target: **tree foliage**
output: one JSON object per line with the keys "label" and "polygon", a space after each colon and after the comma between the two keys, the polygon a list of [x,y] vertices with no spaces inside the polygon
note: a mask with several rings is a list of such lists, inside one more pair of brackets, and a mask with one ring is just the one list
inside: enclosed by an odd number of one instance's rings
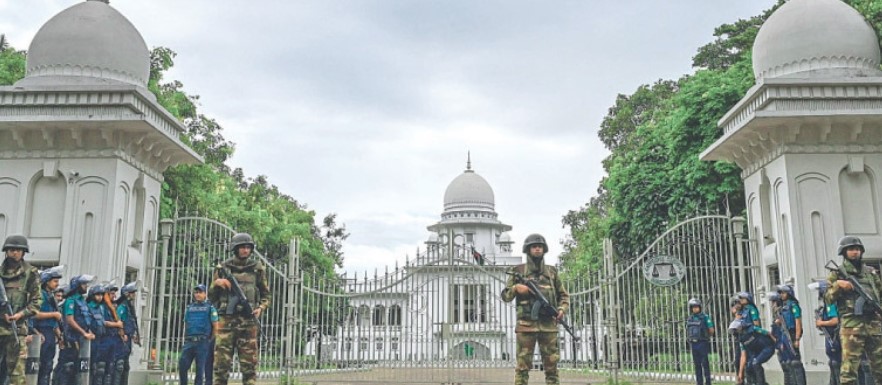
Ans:
{"label": "tree foliage", "polygon": [[[607,175],[602,180],[595,196],[583,207],[569,212],[562,219],[563,225],[569,229],[569,236],[563,241],[564,251],[561,257],[566,273],[576,275],[600,268],[603,238],[611,239],[619,256],[626,259],[637,256],[655,237],[677,221],[705,212],[741,214],[744,210],[743,184],[737,166],[724,162],[701,162],[697,155],[723,134],[716,123],[746,92],[754,83],[751,59],[752,46],[761,25],[785,1],[779,0],[772,8],[757,16],[722,25],[715,29],[713,41],[699,48],[693,59],[694,72],[675,81],[661,79],[653,84],[640,86],[631,95],[619,95],[601,125],[598,136],[611,153],[602,163]],[[882,0],[845,0],[870,21],[878,36],[882,26]]]}
{"label": "tree foliage", "polygon": [[[292,237],[300,240],[301,261],[304,268],[329,276],[334,275],[334,267],[343,264],[342,242],[348,237],[345,226],[336,222],[336,214],[332,213],[325,217],[320,225],[316,224],[315,213],[289,195],[283,193],[263,175],[252,178],[246,177],[243,169],[231,169],[226,163],[234,153],[235,145],[223,136],[223,127],[214,119],[200,113],[198,107],[199,97],[186,93],[180,81],[166,81],[165,74],[173,67],[176,52],[160,46],[151,52],[150,80],[147,87],[157,98],[158,103],[181,121],[186,129],[181,139],[204,158],[205,164],[174,166],[165,171],[161,200],[161,217],[170,218],[179,213],[196,214],[226,223],[237,230],[252,233],[260,250],[270,251],[269,257],[284,257],[283,253]],[[0,35],[0,85],[10,85],[25,76],[26,53],[9,47],[4,35]]]}

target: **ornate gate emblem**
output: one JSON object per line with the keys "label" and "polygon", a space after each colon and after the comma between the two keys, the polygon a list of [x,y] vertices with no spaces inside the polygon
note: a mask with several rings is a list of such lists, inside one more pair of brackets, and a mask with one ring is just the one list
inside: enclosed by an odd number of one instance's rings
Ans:
{"label": "ornate gate emblem", "polygon": [[682,280],[685,275],[686,267],[680,260],[673,256],[665,255],[658,255],[644,262],[643,269],[643,274],[645,278],[655,285],[660,286],[671,286],[676,284]]}

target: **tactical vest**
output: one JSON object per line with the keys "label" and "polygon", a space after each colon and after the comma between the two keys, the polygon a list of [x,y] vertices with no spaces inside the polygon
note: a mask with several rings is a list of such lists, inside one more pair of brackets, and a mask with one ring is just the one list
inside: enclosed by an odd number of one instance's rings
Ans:
{"label": "tactical vest", "polygon": [[[73,317],[75,322],[85,331],[92,331],[93,329],[94,320],[91,310],[82,297],[68,297],[65,301],[73,301],[74,311]],[[72,343],[78,341],[82,336],[71,326],[66,321],[64,324],[64,336],[65,340]]]}
{"label": "tactical vest", "polygon": [[749,329],[739,334],[738,339],[739,343],[741,343],[745,350],[754,354],[761,352],[765,348],[769,346],[773,346],[773,341],[769,336],[755,332],[750,326]]}
{"label": "tactical vest", "polygon": [[[537,287],[542,295],[547,299],[549,303],[556,307],[558,306],[557,291],[554,284],[555,271],[547,267],[544,270],[540,275],[533,272],[529,275],[526,273],[527,265],[521,265],[520,271],[525,279],[531,279],[535,282]],[[531,299],[518,300],[518,309],[517,314],[519,320],[525,320],[532,321],[531,316],[532,307],[535,300],[531,295]]]}
{"label": "tactical vest", "polygon": [[95,303],[96,307],[89,306],[91,315],[92,317],[91,332],[98,338],[102,337],[108,334],[106,326],[104,324],[105,320],[104,313],[104,305]]}
{"label": "tactical vest", "polygon": [[794,307],[798,306],[795,301],[788,299],[783,306],[780,311],[785,324],[788,331],[795,334],[796,320],[795,316],[793,313]]}
{"label": "tactical vest", "polygon": [[[11,307],[13,312],[17,312],[26,307],[28,302],[26,286],[31,276],[37,271],[30,264],[22,260],[19,269],[11,272],[7,272],[2,275],[2,284],[4,285],[7,295],[7,299]],[[27,329],[26,322],[18,322],[17,325],[19,328],[18,333],[20,334]],[[5,320],[0,323],[6,330],[11,330],[11,326]],[[1,310],[5,312],[6,308]]]}
{"label": "tactical vest", "polygon": [[709,330],[706,323],[706,314],[691,315],[687,321],[687,338],[689,342],[707,341],[710,339]]}
{"label": "tactical vest", "polygon": [[[831,355],[836,354],[841,348],[839,333],[839,323],[835,326],[828,326],[820,327],[825,335],[825,351],[828,356]],[[820,320],[827,321],[833,318],[829,314],[829,305],[822,304],[822,305],[816,312],[816,314]]]}
{"label": "tactical vest", "polygon": [[[41,290],[42,298],[42,302],[40,308],[40,312],[58,312],[54,296],[44,290]],[[33,316],[33,323],[35,328],[42,329],[53,329],[59,326],[56,318],[41,319],[37,319]]]}
{"label": "tactical vest", "polygon": [[[127,300],[118,305],[117,311],[119,315],[123,322],[123,328],[124,332],[127,336],[131,337],[137,333],[137,319],[134,313],[133,305]],[[123,318],[123,312],[126,315]]]}
{"label": "tactical vest", "polygon": [[[245,296],[253,309],[259,307],[260,295],[257,283],[262,280],[266,270],[260,262],[253,263],[243,266],[230,263],[234,259],[230,259],[223,264],[238,282]],[[241,306],[236,307],[230,306],[231,298],[235,296],[231,289],[219,298],[217,310],[222,314],[243,314]]]}
{"label": "tactical vest", "polygon": [[[856,317],[865,320],[871,320],[873,317],[868,305],[864,307],[863,314],[856,314],[856,305],[860,297],[854,289],[849,291],[841,291],[837,304],[841,319],[844,327],[850,327],[850,319]],[[863,265],[859,274],[851,263],[845,262],[841,267],[863,286],[869,296],[879,302],[879,298],[874,298],[881,282],[870,267]],[[840,279],[845,279],[845,277],[837,277]],[[838,276],[837,272],[832,273]]]}
{"label": "tactical vest", "polygon": [[186,325],[186,337],[207,336],[211,335],[211,311],[212,305],[206,301],[191,303],[187,308],[185,319]]}

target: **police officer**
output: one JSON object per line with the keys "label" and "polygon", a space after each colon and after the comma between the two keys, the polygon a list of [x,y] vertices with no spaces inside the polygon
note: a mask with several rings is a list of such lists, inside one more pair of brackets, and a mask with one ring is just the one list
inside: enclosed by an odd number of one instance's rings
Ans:
{"label": "police officer", "polygon": [[558,312],[555,318],[533,320],[530,314],[533,303],[536,299],[526,285],[518,283],[514,275],[510,277],[501,295],[503,301],[508,302],[517,299],[517,325],[515,331],[517,335],[517,361],[514,381],[514,385],[527,385],[535,347],[538,343],[545,371],[546,384],[559,384],[559,377],[557,365],[560,358],[560,348],[558,340],[559,331],[557,323],[562,319],[569,307],[569,294],[562,284],[556,268],[544,264],[544,255],[549,251],[544,237],[539,234],[531,234],[525,239],[522,251],[527,255],[527,262],[513,267],[510,271],[520,274],[526,279],[533,280],[546,299],[557,308]]}
{"label": "police officer", "polygon": [[774,343],[772,339],[765,330],[755,325],[749,320],[745,318],[741,318],[733,321],[729,326],[728,332],[735,337],[738,342],[741,353],[739,362],[738,373],[738,384],[745,384],[745,380],[747,385],[767,385],[762,365],[770,359],[774,352]]}
{"label": "police officer", "polygon": [[116,301],[117,309],[117,313],[121,322],[123,322],[123,330],[126,336],[125,343],[125,350],[115,353],[114,373],[113,384],[118,385],[124,385],[128,383],[128,377],[130,370],[129,356],[131,355],[133,343],[140,346],[140,338],[138,330],[138,322],[134,302],[137,291],[137,282],[132,282],[125,285],[121,288],[119,297]]}
{"label": "police officer", "polygon": [[740,315],[741,318],[750,320],[755,326],[761,327],[761,320],[758,309],[754,303],[753,294],[746,291],[742,291],[737,294],[741,306]]}
{"label": "police officer", "polygon": [[116,324],[108,316],[104,299],[107,287],[100,284],[89,288],[87,296],[87,304],[92,316],[92,328],[95,338],[92,342],[90,356],[91,360],[90,377],[91,385],[107,385],[109,381],[108,376],[112,359],[112,355],[113,341],[111,337],[109,328]]}
{"label": "police officer", "polygon": [[842,363],[840,381],[842,385],[856,385],[862,355],[866,353],[873,376],[878,380],[882,378],[882,317],[863,308],[862,301],[847,278],[850,277],[860,283],[870,297],[878,302],[882,297],[882,280],[875,269],[863,264],[862,258],[865,250],[860,238],[852,236],[846,236],[840,239],[837,253],[844,258],[841,267],[845,274],[835,271],[831,272],[827,279],[829,287],[825,296],[828,302],[836,303],[840,316],[840,336],[842,347]]}
{"label": "police officer", "polygon": [[[12,385],[24,385],[25,381],[23,372],[19,366],[18,361],[24,346],[24,340],[28,334],[27,319],[36,314],[40,307],[41,301],[39,281],[40,277],[37,269],[24,260],[24,256],[29,250],[27,238],[22,235],[10,235],[5,239],[2,250],[5,254],[5,258],[0,269],[0,278],[5,289],[9,306],[0,309],[0,365],[5,365],[5,371],[6,375],[0,378],[0,383],[8,382]],[[15,322],[16,331],[12,331]],[[14,338],[17,332],[19,339]],[[11,308],[11,313],[7,310]]]}
{"label": "police officer", "polygon": [[815,326],[821,331],[825,338],[825,352],[830,370],[830,377],[828,385],[839,385],[839,381],[842,355],[839,334],[839,314],[835,303],[826,303],[824,298],[829,284],[825,281],[818,281],[809,285],[809,289],[818,291],[818,295],[820,304],[816,312],[816,317]]}
{"label": "police officer", "polygon": [[71,278],[68,288],[64,295],[63,314],[63,342],[59,354],[59,358],[53,375],[58,385],[75,385],[78,381],[79,348],[84,340],[95,340],[95,335],[92,331],[94,323],[92,313],[84,297],[87,293],[88,285],[94,280],[94,276],[83,274]]}
{"label": "police officer", "polygon": [[688,301],[688,306],[690,313],[686,321],[687,340],[690,344],[695,370],[696,381],[698,385],[711,385],[711,377],[709,361],[710,345],[710,338],[714,336],[715,331],[714,324],[709,315],[702,311],[702,303],[698,298],[693,298]]}
{"label": "police officer", "polygon": [[212,340],[217,333],[218,311],[206,299],[206,287],[202,283],[193,288],[193,296],[194,302],[188,305],[184,315],[185,329],[186,333],[184,345],[179,360],[179,375],[181,385],[188,385],[188,372],[195,357],[196,367],[195,385],[203,385],[203,376],[205,372],[212,369],[206,366]]}
{"label": "police officer", "polygon": [[128,338],[123,330],[124,323],[118,312],[115,301],[119,288],[113,281],[105,286],[102,308],[105,320],[111,322],[107,324],[107,333],[108,343],[110,351],[106,367],[105,385],[119,385],[122,378],[122,373],[125,369],[130,350],[128,343]]}
{"label": "police officer", "polygon": [[[231,238],[231,249],[233,256],[220,264],[215,271],[215,279],[208,291],[211,304],[216,304],[220,315],[215,351],[214,385],[227,385],[228,378],[234,352],[238,352],[243,385],[255,385],[258,350],[259,317],[269,306],[271,295],[269,290],[265,266],[253,256],[254,242],[250,234],[238,233]],[[227,271],[237,280],[253,311],[247,314],[232,290],[232,282],[225,278]]]}
{"label": "police officer", "polygon": [[780,329],[782,338],[787,340],[783,342],[790,345],[786,347],[785,361],[781,361],[782,367],[786,364],[791,374],[792,384],[797,385],[805,385],[806,383],[804,366],[801,360],[800,347],[800,341],[803,333],[801,315],[801,308],[793,290],[792,286],[783,284],[776,287],[776,293],[779,298],[777,313],[779,315],[774,321],[775,325]]}
{"label": "police officer", "polygon": [[783,320],[784,308],[784,302],[779,292],[769,293],[767,298],[770,304],[772,318],[771,335],[775,343],[775,348],[779,362],[781,366],[784,378],[784,385],[805,385],[805,376],[801,361],[799,359],[799,352],[792,342],[793,340]]}
{"label": "police officer", "polygon": [[52,366],[56,353],[56,348],[61,334],[60,323],[62,316],[57,304],[54,292],[59,286],[59,281],[62,277],[61,271],[64,267],[59,266],[40,272],[42,303],[38,312],[33,318],[34,327],[43,338],[40,351],[40,362],[38,374],[38,385],[49,385],[51,381]]}

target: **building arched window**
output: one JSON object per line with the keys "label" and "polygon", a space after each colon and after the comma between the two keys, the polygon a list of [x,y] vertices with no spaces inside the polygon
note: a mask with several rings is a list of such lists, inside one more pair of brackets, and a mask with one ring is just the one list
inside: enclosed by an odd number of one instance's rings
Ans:
{"label": "building arched window", "polygon": [[389,309],[389,320],[388,325],[393,326],[401,326],[402,311],[400,305],[392,305]]}
{"label": "building arched window", "polygon": [[385,307],[382,305],[376,305],[373,310],[372,324],[375,326],[380,326],[385,325]]}
{"label": "building arched window", "polygon": [[358,326],[370,326],[370,308],[366,305],[360,305],[357,316],[358,320],[357,321]]}

